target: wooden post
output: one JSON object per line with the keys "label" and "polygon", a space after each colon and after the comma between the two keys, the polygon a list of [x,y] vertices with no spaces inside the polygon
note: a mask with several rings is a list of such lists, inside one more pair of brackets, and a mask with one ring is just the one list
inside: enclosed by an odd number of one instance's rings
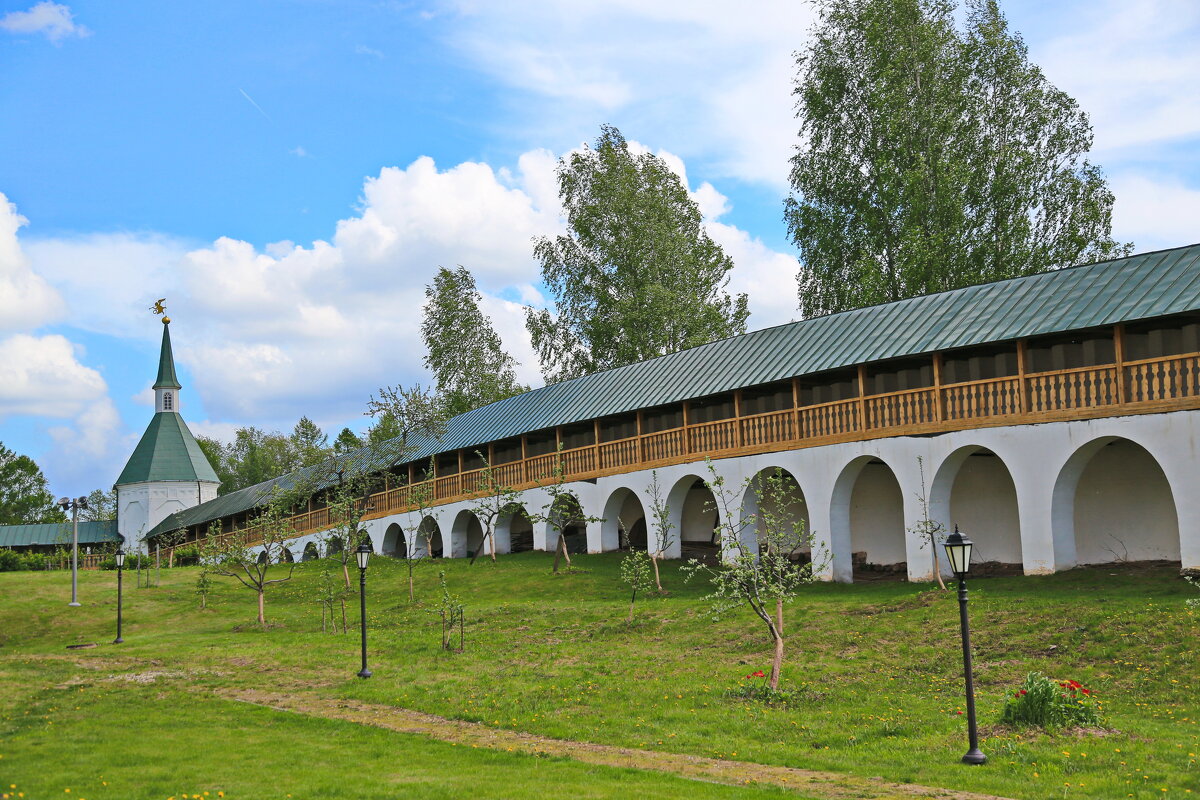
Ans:
{"label": "wooden post", "polygon": [[797,440],[803,438],[800,425],[799,409],[800,407],[800,392],[799,379],[794,377],[791,382],[792,388],[793,410],[793,421],[794,429],[793,438]]}
{"label": "wooden post", "polygon": [[1023,414],[1029,412],[1028,392],[1026,382],[1027,360],[1026,339],[1018,339],[1017,344],[1019,411]]}
{"label": "wooden post", "polygon": [[933,355],[933,372],[935,395],[935,417],[936,421],[941,422],[945,420],[944,405],[944,400],[942,390],[942,377],[943,355],[940,351]]}
{"label": "wooden post", "polygon": [[527,451],[527,444],[526,437],[523,433],[520,437],[521,455],[521,470],[522,480],[525,484],[529,482],[528,472]]}
{"label": "wooden post", "polygon": [[689,401],[686,400],[682,402],[682,415],[683,429],[682,433],[683,443],[683,450],[684,454],[691,454],[691,444],[689,426],[690,422],[689,407]]}
{"label": "wooden post", "polygon": [[593,469],[598,471],[601,467],[600,458],[601,430],[600,419],[596,418],[594,421],[593,433],[594,431],[593,451],[594,455],[593,462]]}
{"label": "wooden post", "polygon": [[736,445],[739,449],[744,446],[744,432],[742,426],[742,409],[741,404],[742,390],[737,388],[734,392],[734,410],[736,437]]}
{"label": "wooden post", "polygon": [[865,432],[867,429],[867,421],[865,404],[866,384],[866,368],[865,364],[859,364],[857,369],[858,397],[858,408],[859,430]]}
{"label": "wooden post", "polygon": [[411,487],[415,482],[415,462],[410,462],[408,465],[408,483]]}
{"label": "wooden post", "polygon": [[1117,324],[1114,329],[1115,373],[1115,391],[1117,404],[1125,404],[1127,400],[1127,394],[1124,367],[1125,354],[1124,339],[1124,324]]}
{"label": "wooden post", "polygon": [[457,471],[460,476],[464,470],[464,461],[463,450],[459,449],[457,452]]}
{"label": "wooden post", "polygon": [[645,462],[646,458],[645,445],[643,437],[643,411],[639,408],[636,413],[636,425],[639,462]]}

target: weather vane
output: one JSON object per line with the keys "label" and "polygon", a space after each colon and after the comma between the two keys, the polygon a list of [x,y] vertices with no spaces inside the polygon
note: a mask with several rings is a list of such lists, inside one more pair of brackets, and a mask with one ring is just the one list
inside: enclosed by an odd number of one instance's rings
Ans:
{"label": "weather vane", "polygon": [[[156,315],[165,315],[166,309],[164,304],[166,297],[157,299],[149,309]],[[162,322],[167,325],[170,321],[169,317],[164,316]]]}

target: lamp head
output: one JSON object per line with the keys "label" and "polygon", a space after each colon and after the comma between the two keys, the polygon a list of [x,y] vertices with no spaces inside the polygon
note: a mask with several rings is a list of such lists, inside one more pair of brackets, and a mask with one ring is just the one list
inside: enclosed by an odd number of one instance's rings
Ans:
{"label": "lamp head", "polygon": [[69,498],[63,497],[58,500],[57,503],[64,511],[69,507],[71,502]]}
{"label": "lamp head", "polygon": [[118,568],[122,568],[124,564],[125,558],[125,554],[122,548],[119,547],[116,551],[114,555],[116,565]]}
{"label": "lamp head", "polygon": [[946,538],[944,546],[952,571],[960,578],[964,577],[969,571],[973,542],[968,538],[960,533],[956,525],[953,533]]}
{"label": "lamp head", "polygon": [[356,555],[358,566],[360,570],[366,570],[371,552],[371,547],[364,540],[359,546],[356,551]]}

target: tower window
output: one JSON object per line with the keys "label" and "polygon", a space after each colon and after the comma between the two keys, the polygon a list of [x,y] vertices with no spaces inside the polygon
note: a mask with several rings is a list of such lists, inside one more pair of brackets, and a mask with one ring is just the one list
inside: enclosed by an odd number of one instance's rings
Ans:
{"label": "tower window", "polygon": [[173,393],[169,392],[165,392],[163,396],[163,407],[164,411],[173,411]]}

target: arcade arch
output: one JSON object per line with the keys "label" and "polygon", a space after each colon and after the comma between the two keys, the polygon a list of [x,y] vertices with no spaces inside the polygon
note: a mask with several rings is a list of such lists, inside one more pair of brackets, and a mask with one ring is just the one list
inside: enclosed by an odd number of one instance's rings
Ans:
{"label": "arcade arch", "polygon": [[1018,503],[1016,488],[1010,471],[1004,460],[991,450],[977,445],[967,445],[952,452],[938,467],[929,488],[928,498],[930,519],[942,523],[947,534],[956,526],[974,542],[973,562],[1000,565],[1007,568],[1018,567],[1023,563]]}
{"label": "arcade arch", "polygon": [[382,543],[382,555],[389,556],[395,558],[405,558],[407,555],[407,543],[403,529],[396,523],[392,523],[386,528]]}
{"label": "arcade arch", "polygon": [[646,514],[640,499],[634,491],[626,487],[619,487],[611,493],[604,507],[601,525],[601,550],[606,551],[620,549],[647,549],[648,543]]}

